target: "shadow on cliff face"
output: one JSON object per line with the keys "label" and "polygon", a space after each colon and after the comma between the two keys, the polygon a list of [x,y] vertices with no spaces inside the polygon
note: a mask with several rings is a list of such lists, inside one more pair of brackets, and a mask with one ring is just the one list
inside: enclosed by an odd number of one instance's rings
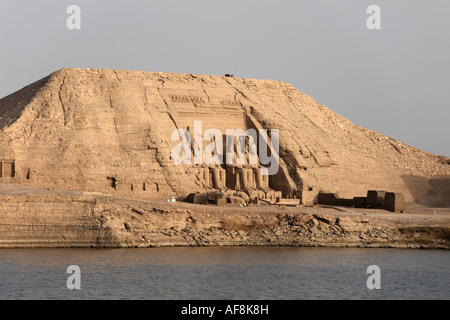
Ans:
{"label": "shadow on cliff face", "polygon": [[19,117],[24,108],[30,103],[33,98],[39,91],[47,82],[50,78],[50,76],[47,76],[25,87],[20,90],[0,99],[0,129],[2,129],[6,126],[8,126],[15,122]]}
{"label": "shadow on cliff face", "polygon": [[443,207],[450,208],[450,175],[437,175],[430,179],[423,177],[411,175],[404,175],[400,177],[402,178],[406,186],[417,203],[427,206],[432,207]]}

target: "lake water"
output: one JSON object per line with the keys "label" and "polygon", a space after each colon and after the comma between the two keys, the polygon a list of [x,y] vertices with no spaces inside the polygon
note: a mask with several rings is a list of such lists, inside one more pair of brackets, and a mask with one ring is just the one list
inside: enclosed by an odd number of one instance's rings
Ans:
{"label": "lake water", "polygon": [[[450,252],[438,250],[400,249],[254,247],[189,247],[183,248],[113,249],[0,249],[0,299],[99,299],[218,300],[286,300],[309,299],[450,299]],[[372,264],[380,267],[381,290],[368,290],[366,283],[369,275],[366,268]],[[71,276],[66,272],[69,265],[80,266],[80,290],[68,290],[66,280]]]}

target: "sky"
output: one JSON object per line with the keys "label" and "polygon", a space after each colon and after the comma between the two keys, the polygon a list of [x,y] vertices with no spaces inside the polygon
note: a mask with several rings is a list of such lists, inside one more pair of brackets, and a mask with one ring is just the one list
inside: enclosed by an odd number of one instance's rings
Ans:
{"label": "sky", "polygon": [[[450,0],[398,0],[394,1],[366,0],[150,0],[91,0],[87,1],[75,0],[0,0],[0,98],[7,95],[62,68],[101,68],[220,75],[231,73],[237,77],[285,81],[352,122],[428,152],[450,157],[450,106],[447,94],[450,88]],[[73,14],[66,10],[71,4],[80,7],[80,29],[68,29],[67,24]],[[366,10],[371,4],[380,7],[379,29],[369,29],[366,22],[374,17]]]}

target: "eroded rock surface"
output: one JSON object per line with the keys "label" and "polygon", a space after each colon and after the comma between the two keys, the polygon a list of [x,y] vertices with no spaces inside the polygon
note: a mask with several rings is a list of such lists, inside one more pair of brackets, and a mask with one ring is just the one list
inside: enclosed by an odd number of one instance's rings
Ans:
{"label": "eroded rock surface", "polygon": [[0,227],[0,248],[33,247],[95,247],[99,248],[120,247],[207,246],[301,246],[431,248],[450,249],[450,209],[441,209],[437,212],[420,210],[408,214],[389,213],[383,210],[348,209],[345,213],[334,208],[315,208],[259,207],[254,205],[247,207],[222,207],[130,199],[108,196],[46,192],[31,194],[27,193],[0,196],[0,211],[2,215]]}
{"label": "eroded rock surface", "polygon": [[[0,100],[0,158],[2,165],[2,181],[53,189],[88,191],[131,196],[142,199],[161,199],[173,194],[182,199],[192,192],[240,189],[255,197],[274,198],[281,193],[282,197],[297,197],[306,203],[312,203],[320,191],[336,193],[340,197],[366,196],[367,190],[385,190],[403,193],[407,202],[420,201],[429,204],[449,205],[450,159],[421,151],[373,131],[357,126],[284,82],[202,75],[113,70],[77,69],[62,69]],[[259,165],[253,166],[174,164],[171,160],[171,151],[178,142],[170,140],[175,129],[186,129],[193,133],[194,121],[202,121],[201,135],[208,129],[217,129],[224,133],[229,129],[278,129],[280,138],[280,163],[278,173],[265,180],[257,174]]]}
{"label": "eroded rock surface", "polygon": [[[449,248],[449,211],[427,212],[425,216],[410,213],[410,207],[419,204],[444,208],[450,206],[450,158],[430,154],[354,124],[284,82],[203,75],[113,70],[62,69],[0,100],[0,247],[140,247],[184,245],[404,246]],[[269,133],[264,139],[270,144],[274,130],[279,130],[279,167],[275,175],[261,175],[260,169],[268,165],[261,162],[260,150],[256,163],[250,163],[251,147],[245,147],[245,164],[173,163],[172,151],[180,141],[172,139],[173,132],[180,129],[190,133],[192,156],[208,147],[210,140],[200,144],[194,138],[212,129],[225,133],[229,130],[264,130]],[[320,192],[334,194],[340,198],[365,197],[368,190],[384,190],[402,194],[408,204],[404,215],[391,215],[385,212],[352,208],[281,207],[265,205],[281,198],[312,204]],[[214,198],[218,206],[165,202],[173,195],[181,201],[192,194],[205,203]],[[256,200],[261,203],[247,208],[238,207]]]}

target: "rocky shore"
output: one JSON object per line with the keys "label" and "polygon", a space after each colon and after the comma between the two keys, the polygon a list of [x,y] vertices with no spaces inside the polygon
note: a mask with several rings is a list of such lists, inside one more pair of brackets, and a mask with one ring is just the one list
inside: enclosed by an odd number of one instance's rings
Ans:
{"label": "rocky shore", "polygon": [[169,203],[162,201],[146,201],[91,194],[55,194],[9,194],[0,196],[0,248],[49,247],[90,247],[95,248],[132,247],[195,246],[292,246],[426,248],[450,249],[450,209],[421,207],[410,203],[407,213],[392,213],[382,210],[329,207],[225,206],[195,205],[181,202]]}

